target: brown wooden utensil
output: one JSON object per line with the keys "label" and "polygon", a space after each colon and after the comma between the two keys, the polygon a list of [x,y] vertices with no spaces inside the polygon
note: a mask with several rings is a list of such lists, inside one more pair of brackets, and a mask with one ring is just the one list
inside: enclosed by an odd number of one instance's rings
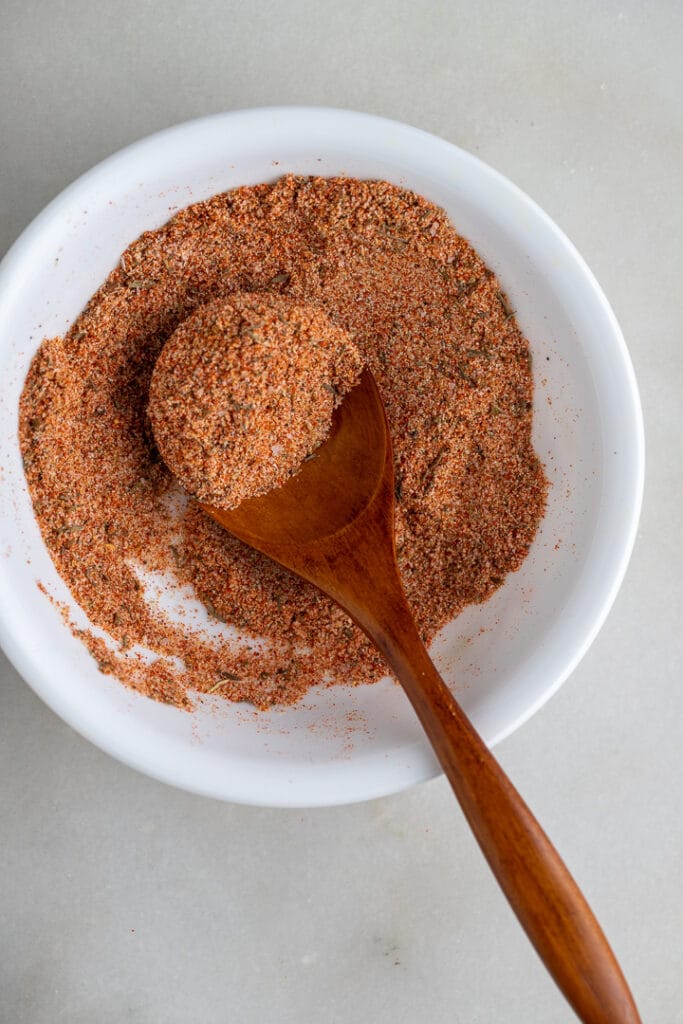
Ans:
{"label": "brown wooden utensil", "polygon": [[367,371],[337,409],[330,437],[285,485],[229,511],[203,506],[228,531],[313,584],[336,601],[376,644],[406,691],[489,864],[532,943],[580,1019],[588,1024],[636,1024],[641,1020],[622,972],[596,919],[557,852],[437,672],[421,640],[400,582],[394,543],[394,489],[392,451],[385,412],[372,375]]}

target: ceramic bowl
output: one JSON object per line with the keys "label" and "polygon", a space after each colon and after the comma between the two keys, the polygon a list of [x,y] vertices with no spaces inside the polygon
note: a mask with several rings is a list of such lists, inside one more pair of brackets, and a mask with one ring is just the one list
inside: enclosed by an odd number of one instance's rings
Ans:
{"label": "ceramic bowl", "polygon": [[472,155],[412,127],[354,112],[311,108],[275,108],[226,113],[183,124],[134,144],[96,166],[58,196],[21,235],[0,267],[0,639],[9,658],[40,697],[69,724],[108,753],[154,777],[195,792],[255,805],[308,806],[353,802],[394,792],[435,775],[439,769],[402,691],[388,679],[373,686],[320,688],[294,707],[262,713],[212,697],[192,715],[145,699],[102,674],[36,584],[40,580],[57,599],[73,604],[46,551],[32,513],[17,442],[17,403],[29,362],[42,338],[64,332],[133,239],[165,222],[179,208],[229,188],[274,179],[286,172],[385,179],[419,192],[440,205],[498,275],[532,347],[536,388],[534,441],[552,483],[547,515],[525,563],[486,604],[471,607],[444,629],[432,648],[445,676],[486,741],[492,745],[518,727],[554,693],[584,655],[604,621],[624,575],[634,539],[643,483],[643,429],[636,383],[623,337],[605,296],[578,252],[548,216],[514,185]]}

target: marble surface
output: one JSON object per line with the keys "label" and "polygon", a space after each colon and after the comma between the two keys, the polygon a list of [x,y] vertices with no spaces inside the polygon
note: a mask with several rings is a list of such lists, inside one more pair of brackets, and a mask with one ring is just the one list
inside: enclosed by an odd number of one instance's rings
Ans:
{"label": "marble surface", "polygon": [[[683,8],[676,2],[370,2],[200,2],[124,0],[106,6],[78,0],[4,0],[0,38],[0,252],[61,188],[103,156],[149,132],[206,112],[273,103],[316,103],[363,109],[413,123],[474,151],[525,189],[566,229],[601,281],[625,330],[642,390],[648,442],[648,476],[641,530],[629,574],[608,623],[579,669],[543,711],[498,749],[499,757],[559,846],[606,928],[649,1024],[683,1022],[681,958],[683,827],[683,721],[680,518],[683,488],[680,456],[683,322],[680,304],[683,147]],[[134,773],[91,747],[46,709],[4,660],[0,664],[0,864],[0,1021],[15,1024],[180,1024],[357,1022],[455,1024],[561,1024],[575,1019],[547,977],[495,887],[442,779],[393,798],[347,808],[289,813],[225,805],[178,792]]]}

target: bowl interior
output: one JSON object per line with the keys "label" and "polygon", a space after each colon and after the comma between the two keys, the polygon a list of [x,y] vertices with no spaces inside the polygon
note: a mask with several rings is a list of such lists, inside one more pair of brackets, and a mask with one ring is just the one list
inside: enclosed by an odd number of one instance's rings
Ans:
{"label": "bowl interior", "polygon": [[547,515],[526,562],[487,604],[472,607],[443,630],[433,649],[440,667],[485,739],[491,744],[514,729],[555,691],[586,650],[605,617],[623,575],[633,541],[642,488],[642,425],[631,365],[615,319],[585,264],[552,222],[514,186],[467,153],[412,128],[351,112],[285,108],[218,115],[163,132],[110,158],[67,189],[31,225],[9,253],[0,269],[0,503],[0,612],[3,646],[30,684],[57,713],[100,746],[143,771],[183,787],[227,799],[275,805],[310,805],[349,802],[395,791],[434,774],[438,768],[401,690],[387,680],[371,687],[319,689],[294,708],[260,713],[210,698],[192,716],[138,696],[100,672],[35,582],[39,579],[55,598],[73,605],[46,552],[32,514],[17,445],[17,403],[29,361],[43,337],[64,332],[133,238],[167,220],[177,209],[228,188],[273,179],[287,172],[382,178],[418,191],[445,208],[452,220],[498,274],[532,346],[536,387],[534,437],[552,484]]}

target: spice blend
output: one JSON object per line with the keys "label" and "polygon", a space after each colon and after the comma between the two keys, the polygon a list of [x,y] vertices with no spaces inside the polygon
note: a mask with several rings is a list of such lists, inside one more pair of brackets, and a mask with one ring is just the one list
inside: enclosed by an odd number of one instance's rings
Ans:
{"label": "spice blend", "polygon": [[344,330],[334,326],[319,308],[303,306],[281,296],[236,293],[227,300],[218,300],[199,308],[175,330],[156,361],[150,385],[148,410],[157,447],[169,468],[192,496],[218,507],[233,508],[246,499],[263,494],[285,482],[329,435],[334,407],[358,381],[362,365],[361,355]]}
{"label": "spice blend", "polygon": [[[386,407],[394,447],[398,560],[406,592],[425,641],[469,603],[485,600],[525,558],[545,508],[547,481],[531,443],[532,383],[529,346],[496,279],[439,208],[418,195],[384,182],[287,176],[274,184],[240,188],[186,208],[161,228],[137,238],[65,336],[44,341],[33,360],[20,402],[20,442],[36,517],[55,565],[94,627],[106,631],[108,642],[88,629],[77,631],[104,671],[156,699],[190,708],[193,690],[261,706],[294,702],[314,683],[369,683],[387,672],[379,656],[347,616],[323,595],[227,534],[181,491],[158,454],[147,413],[151,374],[165,342],[199,307],[243,293],[281,297],[320,311],[351,338],[375,376]],[[209,613],[211,629],[164,613],[163,602],[146,598],[145,581],[151,577],[169,591],[196,595]]]}

